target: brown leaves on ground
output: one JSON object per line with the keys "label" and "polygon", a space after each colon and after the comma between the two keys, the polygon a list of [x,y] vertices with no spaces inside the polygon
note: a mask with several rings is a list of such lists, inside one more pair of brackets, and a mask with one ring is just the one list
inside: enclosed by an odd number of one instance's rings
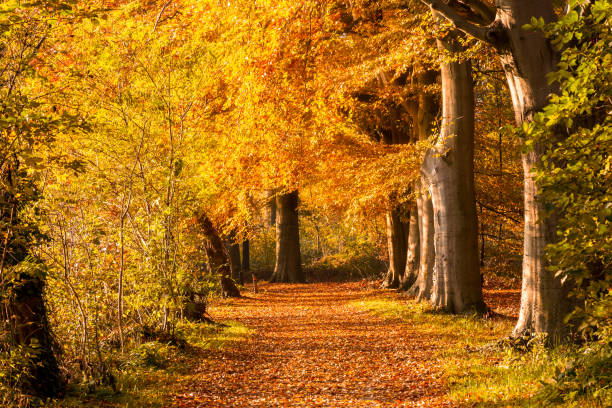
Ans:
{"label": "brown leaves on ground", "polygon": [[181,392],[171,397],[172,405],[186,407],[265,407],[288,406],[327,407],[433,407],[452,406],[443,400],[446,389],[441,370],[435,359],[436,340],[417,331],[397,319],[389,319],[359,310],[348,304],[353,301],[390,292],[370,288],[361,283],[320,283],[305,285],[264,284],[259,294],[248,293],[246,298],[224,301],[211,309],[211,313],[216,320],[237,320],[257,331],[249,339],[229,348],[209,351],[209,355],[181,387]]}

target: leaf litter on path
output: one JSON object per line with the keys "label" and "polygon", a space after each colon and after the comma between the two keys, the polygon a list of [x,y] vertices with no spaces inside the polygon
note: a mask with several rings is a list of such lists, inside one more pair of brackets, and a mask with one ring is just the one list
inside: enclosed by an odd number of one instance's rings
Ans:
{"label": "leaf litter on path", "polygon": [[303,285],[263,284],[258,295],[247,291],[245,298],[220,301],[211,308],[211,315],[217,320],[234,320],[253,328],[256,332],[246,340],[224,349],[207,351],[207,357],[181,385],[181,392],[173,395],[168,402],[173,406],[190,407],[445,407],[453,406],[443,398],[447,391],[443,378],[444,374],[436,360],[436,339],[418,331],[398,319],[385,318],[359,310],[349,303],[390,292],[371,288],[361,282],[348,283],[320,283]]}

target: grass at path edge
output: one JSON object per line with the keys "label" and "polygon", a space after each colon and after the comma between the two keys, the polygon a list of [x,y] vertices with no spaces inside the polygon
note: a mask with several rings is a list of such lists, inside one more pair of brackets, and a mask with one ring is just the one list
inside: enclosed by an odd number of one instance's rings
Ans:
{"label": "grass at path edge", "polygon": [[561,407],[600,408],[612,406],[612,393],[609,388],[599,395],[574,396],[573,401],[564,401],[558,394],[554,400],[550,395],[542,395],[542,385],[561,372],[578,352],[578,347],[570,345],[561,345],[549,350],[536,340],[528,351],[519,351],[494,345],[496,341],[508,336],[515,322],[510,319],[483,319],[477,316],[444,314],[434,310],[429,304],[408,299],[403,300],[379,297],[350,302],[352,306],[388,319],[398,319],[409,326],[409,330],[417,330],[436,344],[436,357],[449,390],[447,398],[462,407]]}
{"label": "grass at path edge", "polygon": [[111,387],[96,387],[89,393],[87,385],[72,386],[65,399],[57,401],[49,406],[58,408],[95,407],[160,407],[167,406],[166,396],[172,393],[173,386],[192,376],[194,368],[205,358],[204,351],[233,347],[238,343],[245,340],[252,334],[253,330],[238,322],[224,321],[220,324],[194,323],[183,321],[176,328],[178,335],[187,342],[188,346],[184,348],[155,341],[151,341],[131,346],[123,355],[117,354],[108,357],[115,368],[114,373],[120,393],[114,393]]}

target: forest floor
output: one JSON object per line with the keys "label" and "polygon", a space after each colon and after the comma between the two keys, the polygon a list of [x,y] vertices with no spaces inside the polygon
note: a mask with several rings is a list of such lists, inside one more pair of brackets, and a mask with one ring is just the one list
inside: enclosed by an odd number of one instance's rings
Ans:
{"label": "forest floor", "polygon": [[186,345],[182,347],[155,341],[133,346],[114,366],[120,393],[101,387],[89,392],[80,387],[73,388],[68,397],[52,407],[233,407],[474,407],[491,408],[514,407],[549,407],[598,408],[611,406],[612,396],[608,390],[599,396],[579,395],[569,403],[559,395],[548,394],[543,386],[574,358],[577,349],[570,344],[548,349],[541,343],[533,342],[517,347],[498,342],[510,334],[518,314],[520,291],[502,280],[485,282],[484,299],[494,312],[488,316],[444,314],[393,290],[380,289],[380,282],[365,281],[314,283],[295,285],[261,283],[259,293],[252,293],[250,285],[242,291],[244,297],[236,299],[217,299],[210,305],[209,312],[216,324],[183,322],[175,329]]}
{"label": "forest floor", "polygon": [[[211,307],[211,316],[218,321],[237,321],[254,330],[251,336],[228,347],[207,350],[201,362],[174,387],[175,393],[166,398],[167,405],[186,407],[272,407],[276,406],[337,407],[376,407],[411,406],[432,407],[466,406],[457,400],[461,395],[449,400],[449,361],[448,350],[458,347],[461,353],[467,353],[473,341],[483,343],[497,338],[511,329],[511,318],[501,317],[498,323],[478,323],[481,333],[457,333],[453,326],[435,320],[446,316],[424,313],[419,321],[407,320],[401,308],[407,299],[394,291],[376,289],[369,281],[346,283],[320,283],[300,285],[261,284],[259,293],[244,292],[244,298],[221,300]],[[502,313],[514,312],[518,303],[518,290],[487,291],[487,302]],[[466,367],[454,364],[453,368],[461,374]],[[467,337],[467,344],[456,341],[462,337]],[[483,320],[470,317],[463,317],[469,320]]]}
{"label": "forest floor", "polygon": [[608,389],[599,396],[579,395],[571,402],[565,402],[561,395],[547,394],[542,386],[575,358],[576,348],[570,345],[561,345],[551,350],[539,342],[528,343],[524,349],[500,345],[499,341],[508,337],[517,319],[520,291],[501,281],[485,282],[484,298],[494,313],[485,316],[444,314],[392,290],[380,289],[380,282],[363,281],[357,282],[314,283],[295,285],[262,283],[257,294],[244,287],[242,299],[217,299],[210,306],[210,314],[216,323],[180,323],[175,331],[184,341],[183,347],[155,340],[131,346],[113,365],[120,393],[104,387],[89,389],[73,385],[68,397],[49,406],[62,408],[91,407],[233,407],[480,407],[484,408],[527,407],[601,408],[611,406],[612,396]]}

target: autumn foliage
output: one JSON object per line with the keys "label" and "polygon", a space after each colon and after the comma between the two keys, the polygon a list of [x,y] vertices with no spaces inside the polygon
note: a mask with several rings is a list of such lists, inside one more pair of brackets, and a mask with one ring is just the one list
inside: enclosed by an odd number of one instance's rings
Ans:
{"label": "autumn foliage", "polygon": [[[213,406],[448,406],[545,401],[610,403],[610,242],[610,0],[571,0],[563,7],[542,1],[533,17],[519,0],[502,9],[487,0],[337,1],[56,0],[43,2],[4,0],[0,8],[0,405],[31,406],[50,404]],[[529,385],[497,389],[494,382],[516,380],[528,372]],[[480,376],[478,386],[464,379],[470,375]]]}

